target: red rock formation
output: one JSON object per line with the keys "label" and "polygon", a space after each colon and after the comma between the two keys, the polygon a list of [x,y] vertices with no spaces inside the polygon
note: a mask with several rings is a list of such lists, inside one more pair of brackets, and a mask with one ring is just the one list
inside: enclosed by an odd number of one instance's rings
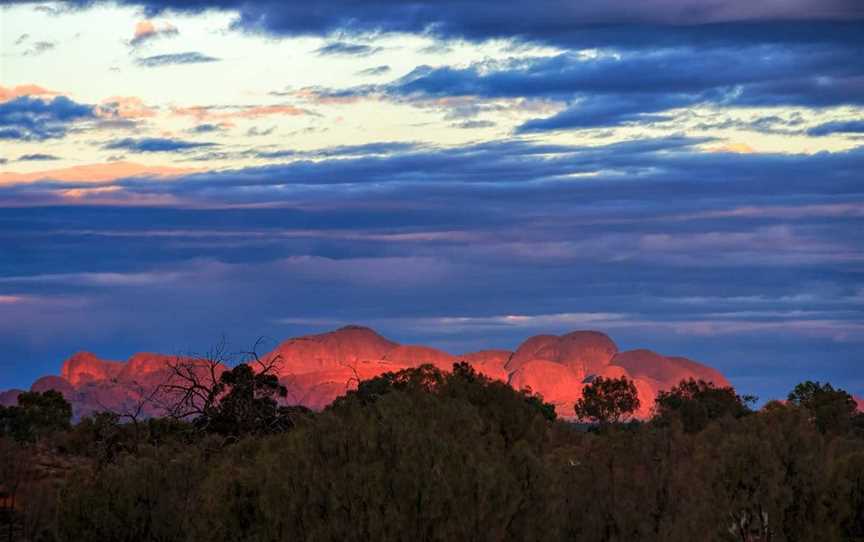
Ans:
{"label": "red rock formation", "polygon": [[4,406],[8,407],[17,405],[18,396],[24,391],[22,390],[15,389],[11,389],[6,391],[0,392],[0,406]]}
{"label": "red rock formation", "polygon": [[110,361],[101,360],[96,355],[89,352],[80,352],[75,354],[64,362],[61,370],[61,374],[67,381],[76,386],[85,382],[102,380],[114,377],[121,371],[123,367],[121,363]]}
{"label": "red rock formation", "polygon": [[618,351],[617,346],[607,335],[594,331],[576,331],[561,336],[539,335],[526,340],[517,350],[507,364],[507,369],[516,370],[524,364],[533,360],[542,359],[566,365],[584,377],[591,374],[595,374],[608,364]]}
{"label": "red rock formation", "polygon": [[[561,336],[541,335],[529,338],[516,351],[488,350],[456,356],[430,347],[398,344],[365,327],[349,326],[331,332],[289,339],[264,356],[264,361],[275,361],[280,380],[289,390],[288,400],[319,410],[362,381],[383,373],[429,363],[448,371],[456,361],[465,361],[473,365],[477,371],[492,378],[508,382],[516,389],[528,387],[555,405],[560,416],[573,417],[573,404],[581,397],[586,380],[593,376],[613,378],[625,376],[634,380],[642,403],[638,417],[649,417],[656,394],[686,378],[704,379],[725,386],[729,384],[720,372],[685,358],[665,357],[647,350],[620,352],[610,337],[595,331],[576,331]],[[177,360],[195,363],[197,372],[206,370],[201,361],[149,353],[137,353],[125,362],[106,361],[83,351],[64,361],[60,376],[43,377],[34,383],[33,390],[57,389],[72,403],[78,416],[101,410],[113,410],[121,413],[133,410],[172,376],[168,365]],[[147,403],[144,414],[157,415],[163,412],[157,403]],[[18,396],[8,392],[0,395],[0,403],[14,400]],[[217,376],[226,368],[220,365],[216,370]]]}
{"label": "red rock formation", "polygon": [[860,412],[864,412],[864,398],[857,396],[853,396],[853,398],[856,402],[858,411]]}

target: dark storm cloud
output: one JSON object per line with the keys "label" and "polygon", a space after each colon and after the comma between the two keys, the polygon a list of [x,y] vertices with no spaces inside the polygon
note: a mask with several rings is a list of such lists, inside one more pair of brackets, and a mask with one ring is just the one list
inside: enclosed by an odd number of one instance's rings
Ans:
{"label": "dark storm cloud", "polygon": [[23,96],[4,102],[0,102],[0,139],[31,141],[38,141],[65,136],[70,126],[77,122],[95,118],[93,105],[80,104],[64,96],[59,96],[49,100],[45,100]]}

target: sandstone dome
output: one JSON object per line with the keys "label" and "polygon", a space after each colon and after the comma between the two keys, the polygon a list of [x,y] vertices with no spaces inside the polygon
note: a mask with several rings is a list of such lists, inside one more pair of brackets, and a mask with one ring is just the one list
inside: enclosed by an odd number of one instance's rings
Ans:
{"label": "sandstone dome", "polygon": [[[699,378],[724,386],[729,383],[718,371],[686,358],[663,356],[649,350],[633,350],[619,353],[616,344],[606,335],[596,331],[576,331],[559,336],[539,334],[524,341],[515,352],[504,350],[485,350],[456,356],[435,348],[419,345],[401,345],[366,327],[349,326],[329,332],[285,340],[261,359],[270,360],[279,355],[278,376],[288,390],[288,402],[320,410],[348,390],[356,388],[358,381],[426,363],[450,371],[455,361],[467,361],[481,374],[510,384],[517,389],[529,387],[555,406],[559,416],[573,418],[573,406],[582,394],[583,387],[594,377],[617,378],[624,376],[634,380],[642,405],[637,416],[648,417],[658,391],[673,387],[685,378]],[[123,411],[132,408],[156,390],[170,375],[169,364],[179,358],[172,356],[145,352],[133,355],[125,362],[106,361],[89,352],[79,352],[62,363],[61,376],[44,377],[33,384],[33,390],[57,389],[72,402],[76,417],[99,410]],[[0,394],[0,401],[14,403],[17,396],[13,391]],[[162,412],[157,404],[145,407],[145,415],[157,415]],[[202,372],[208,370],[203,361],[184,358],[195,363]],[[220,365],[216,377],[228,367]]]}
{"label": "sandstone dome", "polygon": [[389,352],[399,345],[388,340],[370,328],[359,326],[347,326],[330,332],[290,339],[280,344],[266,359],[271,359],[276,355],[280,356],[279,365],[279,374],[296,374],[337,368],[346,364],[352,364],[366,360],[381,360]]}
{"label": "sandstone dome", "polygon": [[451,370],[452,366],[456,359],[453,355],[431,347],[410,345],[399,345],[392,349],[384,355],[383,360],[402,365],[414,367],[424,364],[431,364],[443,370]]}
{"label": "sandstone dome", "polygon": [[618,351],[617,345],[604,333],[593,331],[575,331],[561,336],[541,335],[531,337],[520,345],[507,364],[507,370],[515,370],[531,360],[542,359],[566,365],[581,375],[595,374],[608,364]]}
{"label": "sandstone dome", "polygon": [[42,393],[49,390],[54,390],[60,392],[67,400],[71,400],[75,397],[76,389],[69,381],[62,377],[48,375],[50,376],[44,376],[36,380],[31,386],[31,391]]}
{"label": "sandstone dome", "polygon": [[558,415],[572,417],[574,404],[582,395],[583,382],[581,377],[567,366],[551,361],[537,359],[526,362],[518,369],[511,374],[509,382],[513,388],[520,390],[528,388],[535,393],[540,393],[544,400],[555,405]]}
{"label": "sandstone dome", "polygon": [[64,362],[61,370],[61,374],[67,381],[73,385],[78,385],[88,381],[93,381],[116,377],[122,368],[122,363],[102,360],[92,353],[88,352],[79,352],[70,357]]}
{"label": "sandstone dome", "polygon": [[503,350],[484,350],[476,352],[469,353],[457,356],[458,360],[467,362],[473,366],[480,373],[494,380],[508,381],[510,372],[505,367],[507,362],[513,354],[511,351]]}

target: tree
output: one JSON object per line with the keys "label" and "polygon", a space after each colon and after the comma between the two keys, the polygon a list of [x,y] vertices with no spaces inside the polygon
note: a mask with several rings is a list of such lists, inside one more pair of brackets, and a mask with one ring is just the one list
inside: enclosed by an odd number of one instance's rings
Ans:
{"label": "tree", "polygon": [[25,392],[20,394],[18,398],[18,405],[10,407],[0,407],[0,435],[7,435],[19,441],[36,441],[50,434],[68,429],[72,418],[72,407],[65,399],[61,393],[54,390],[48,390],[44,392]]}
{"label": "tree", "polygon": [[640,406],[637,390],[632,380],[623,376],[619,378],[608,378],[598,377],[583,388],[583,397],[579,399],[575,405],[575,412],[580,421],[589,421],[602,424],[616,423],[632,415]]}
{"label": "tree", "polygon": [[836,389],[829,383],[824,383],[808,381],[797,384],[787,398],[790,403],[796,406],[803,407],[809,411],[816,426],[822,433],[845,433],[850,428],[852,420],[857,410],[857,404],[851,395],[842,389]]}
{"label": "tree", "polygon": [[194,424],[211,432],[227,436],[240,436],[252,434],[265,434],[281,432],[291,428],[294,424],[292,416],[296,413],[309,412],[306,408],[279,406],[278,401],[287,395],[287,388],[280,384],[276,375],[266,372],[255,372],[250,365],[243,363],[221,374],[220,379],[224,392],[216,405],[201,416],[195,419]]}
{"label": "tree", "polygon": [[666,425],[674,416],[680,419],[686,432],[691,433],[701,431],[712,421],[728,415],[734,418],[739,418],[752,412],[749,406],[757,399],[752,396],[740,396],[736,394],[734,389],[730,387],[719,387],[712,383],[701,380],[695,380],[691,378],[682,381],[670,390],[660,392],[655,401],[654,422]]}
{"label": "tree", "polygon": [[280,432],[293,427],[296,415],[304,415],[309,412],[308,408],[297,406],[288,407],[278,404],[287,397],[287,388],[279,382],[278,369],[281,359],[279,355],[262,359],[256,352],[262,341],[258,340],[250,352],[245,353],[245,360],[230,369],[231,356],[227,352],[225,338],[205,356],[179,358],[169,366],[170,378],[159,387],[167,414],[175,420],[190,421],[194,427],[203,432],[233,437]]}

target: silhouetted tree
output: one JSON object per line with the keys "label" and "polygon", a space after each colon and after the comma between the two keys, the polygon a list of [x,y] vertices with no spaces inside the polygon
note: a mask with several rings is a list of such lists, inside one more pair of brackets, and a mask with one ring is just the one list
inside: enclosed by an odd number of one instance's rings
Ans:
{"label": "silhouetted tree", "polygon": [[640,402],[635,384],[625,376],[618,378],[608,378],[598,377],[583,388],[583,397],[579,399],[575,405],[575,413],[580,420],[605,424],[616,423],[632,415],[640,406]]}
{"label": "silhouetted tree", "polygon": [[278,401],[288,395],[285,386],[281,385],[276,375],[266,372],[255,372],[251,366],[244,363],[222,373],[220,377],[220,383],[224,392],[215,406],[194,420],[194,424],[208,431],[226,436],[238,437],[243,435],[276,433],[290,429],[294,424],[293,415],[309,412],[307,408],[279,406]]}
{"label": "silhouetted tree", "polygon": [[798,384],[788,396],[788,400],[791,404],[807,409],[810,413],[814,422],[819,430],[823,432],[832,432],[843,433],[849,430],[853,418],[857,409],[857,404],[851,395],[842,389],[836,389],[829,383],[806,381]]}
{"label": "silhouetted tree", "polygon": [[35,441],[53,433],[65,430],[70,427],[72,415],[72,408],[59,391],[48,390],[44,392],[23,392],[18,397],[18,406],[0,407],[0,435],[7,435],[19,441]]}
{"label": "silhouetted tree", "polygon": [[701,380],[688,379],[684,380],[668,391],[660,391],[655,401],[654,416],[654,422],[662,424],[668,423],[674,416],[680,419],[686,432],[697,432],[702,430],[712,421],[725,416],[739,418],[752,412],[749,405],[755,402],[756,398],[751,396],[739,396],[732,387],[719,387],[712,383]]}

